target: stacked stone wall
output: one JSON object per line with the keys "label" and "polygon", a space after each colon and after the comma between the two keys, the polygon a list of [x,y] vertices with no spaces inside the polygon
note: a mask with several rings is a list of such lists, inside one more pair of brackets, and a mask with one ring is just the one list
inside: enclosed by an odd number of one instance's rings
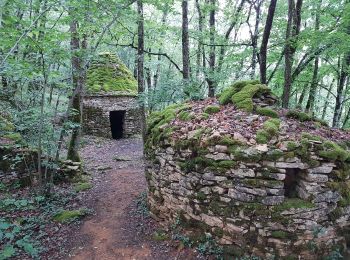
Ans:
{"label": "stacked stone wall", "polygon": [[[194,146],[181,146],[181,140],[173,141],[169,138],[157,147],[149,148],[146,175],[149,187],[149,202],[152,214],[168,225],[180,217],[193,227],[199,227],[204,232],[210,232],[221,245],[234,245],[246,253],[260,256],[295,257],[287,259],[318,259],[322,255],[327,255],[337,249],[344,249],[346,245],[346,230],[349,230],[350,208],[337,184],[341,173],[349,174],[348,170],[343,162],[331,161],[321,157],[316,152],[321,144],[309,140],[309,162],[305,162],[305,158],[296,155],[296,151],[303,149],[301,145],[293,143],[293,147],[286,142],[282,143],[279,148],[272,148],[267,145],[257,145],[232,152],[227,145],[213,145],[201,150]],[[189,132],[188,140],[194,137]],[[293,189],[287,193],[287,189]]]}
{"label": "stacked stone wall", "polygon": [[124,137],[129,137],[134,135],[141,134],[141,112],[137,100],[136,96],[130,96],[124,95],[120,96],[116,95],[95,95],[93,96],[85,96],[83,100],[83,132],[87,134],[109,138],[112,138],[112,136],[109,116],[111,111],[125,111],[125,119],[123,128],[124,130]]}

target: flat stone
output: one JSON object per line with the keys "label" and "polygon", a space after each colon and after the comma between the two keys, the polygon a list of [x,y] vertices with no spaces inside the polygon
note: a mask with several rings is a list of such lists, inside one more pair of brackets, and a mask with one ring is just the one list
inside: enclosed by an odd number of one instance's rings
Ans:
{"label": "flat stone", "polygon": [[298,169],[305,169],[309,167],[306,164],[302,163],[295,162],[295,163],[279,162],[278,161],[275,165],[275,167],[285,169],[291,169],[289,168]]}
{"label": "flat stone", "polygon": [[228,196],[239,201],[246,202],[253,202],[255,200],[255,196],[253,195],[248,194],[240,192],[235,189],[229,189],[228,192]]}
{"label": "flat stone", "polygon": [[220,153],[226,153],[228,149],[228,147],[224,145],[216,145],[215,148],[216,151]]}
{"label": "flat stone", "polygon": [[266,190],[257,188],[250,188],[237,186],[236,189],[238,191],[244,193],[248,193],[253,195],[262,196],[266,196],[267,194]]}
{"label": "flat stone", "polygon": [[242,178],[249,177],[253,178],[255,177],[255,173],[252,169],[248,169],[249,168],[245,169],[235,169],[231,171],[234,176],[235,177]]}
{"label": "flat stone", "polygon": [[267,144],[261,144],[263,145],[259,145],[255,146],[255,149],[262,152],[267,152],[268,151],[268,147]]}
{"label": "flat stone", "polygon": [[216,161],[226,160],[230,160],[230,156],[224,153],[219,153],[215,154],[209,154],[205,155],[206,158],[215,160]]}
{"label": "flat stone", "polygon": [[315,174],[328,174],[332,172],[333,168],[334,167],[327,165],[323,165],[325,166],[315,167],[317,168],[308,169],[308,173]]}
{"label": "flat stone", "polygon": [[310,174],[301,173],[300,176],[302,176],[303,179],[307,181],[312,182],[323,183],[328,181],[328,176],[326,175],[318,174],[314,174],[308,173]]}
{"label": "flat stone", "polygon": [[327,192],[321,193],[316,195],[313,201],[317,203],[322,202],[333,203],[337,203],[340,199],[340,194],[336,191],[337,192],[328,191]]}
{"label": "flat stone", "polygon": [[284,196],[268,196],[262,199],[262,203],[266,205],[276,205],[281,204],[284,200]]}
{"label": "flat stone", "polygon": [[207,215],[202,213],[201,215],[200,213],[200,216],[203,222],[205,222],[207,225],[217,227],[223,228],[223,222],[220,218],[212,216]]}

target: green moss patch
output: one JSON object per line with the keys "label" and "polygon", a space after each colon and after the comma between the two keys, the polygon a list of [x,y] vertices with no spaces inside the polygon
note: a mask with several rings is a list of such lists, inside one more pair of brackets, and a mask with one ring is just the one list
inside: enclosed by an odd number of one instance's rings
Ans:
{"label": "green moss patch", "polygon": [[279,238],[283,239],[288,237],[288,233],[284,231],[279,230],[277,231],[272,231],[271,233],[271,237],[278,238]]}
{"label": "green moss patch", "polygon": [[342,197],[340,201],[339,200],[339,205],[343,207],[348,206],[350,205],[350,181],[342,181],[338,182],[332,182],[328,183],[328,186],[334,190],[338,190]]}
{"label": "green moss patch", "polygon": [[255,85],[249,84],[245,86],[241,89],[241,90],[233,95],[231,99],[233,104],[237,106],[237,108],[242,109],[251,113],[254,109],[253,97],[259,96],[265,93],[269,94],[272,92],[271,91],[266,85],[258,84]]}
{"label": "green moss patch", "polygon": [[247,81],[239,81],[234,83],[234,84],[227,88],[222,91],[219,97],[219,101],[221,105],[227,104],[232,102],[232,96],[238,92],[245,86],[250,84],[253,85],[259,84],[261,83],[257,80],[249,80]]}
{"label": "green moss patch", "polygon": [[256,109],[256,113],[263,116],[267,116],[273,118],[277,118],[279,117],[278,113],[274,110],[270,108],[266,108],[258,107]]}
{"label": "green moss patch", "polygon": [[80,210],[64,210],[54,215],[53,220],[59,222],[64,223],[71,222],[75,220],[79,219],[86,215],[86,210],[82,209],[78,209]]}
{"label": "green moss patch", "polygon": [[307,201],[297,198],[290,198],[288,199],[284,199],[286,200],[282,203],[274,207],[275,210],[277,211],[281,211],[288,210],[293,208],[298,209],[309,208],[313,208],[316,206],[311,202]]}
{"label": "green moss patch", "polygon": [[350,158],[350,153],[339,145],[333,142],[329,141],[325,141],[323,145],[323,150],[321,151],[319,151],[319,155],[324,158],[334,161],[338,160],[343,162]]}
{"label": "green moss patch", "polygon": [[204,113],[210,114],[214,114],[219,112],[220,110],[220,106],[207,106],[204,111]]}
{"label": "green moss patch", "polygon": [[286,117],[295,119],[301,122],[312,121],[313,121],[318,124],[316,125],[328,126],[328,123],[325,121],[312,116],[312,115],[307,113],[295,110],[291,110],[287,112]]}
{"label": "green moss patch", "polygon": [[267,120],[263,125],[263,129],[258,130],[256,135],[256,139],[257,143],[264,144],[268,143],[273,137],[278,135],[280,124],[281,121],[280,120],[276,118],[274,118]]}
{"label": "green moss patch", "polygon": [[137,82],[136,80],[126,66],[119,60],[117,56],[111,53],[101,53],[93,60],[87,72],[87,93],[110,92],[125,92],[131,94],[137,94]]}
{"label": "green moss patch", "polygon": [[74,190],[77,192],[84,191],[92,188],[94,186],[91,183],[87,182],[81,182],[83,183],[78,183],[74,185]]}

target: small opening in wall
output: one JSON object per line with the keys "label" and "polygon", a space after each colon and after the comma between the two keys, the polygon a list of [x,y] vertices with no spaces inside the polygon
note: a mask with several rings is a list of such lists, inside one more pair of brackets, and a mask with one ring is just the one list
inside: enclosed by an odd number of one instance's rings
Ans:
{"label": "small opening in wall", "polygon": [[299,170],[297,169],[286,169],[286,177],[284,181],[284,185],[285,197],[291,198],[295,198],[298,197],[297,190],[296,191],[297,183],[297,175]]}
{"label": "small opening in wall", "polygon": [[124,130],[125,111],[111,111],[110,114],[110,121],[112,136],[113,139],[118,139],[123,138]]}

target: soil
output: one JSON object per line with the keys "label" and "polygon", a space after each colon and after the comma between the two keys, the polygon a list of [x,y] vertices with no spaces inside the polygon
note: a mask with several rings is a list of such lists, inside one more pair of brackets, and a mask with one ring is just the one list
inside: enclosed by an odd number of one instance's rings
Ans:
{"label": "soil", "polygon": [[92,209],[94,213],[85,219],[77,230],[72,230],[65,249],[61,251],[67,253],[59,258],[64,259],[85,260],[94,259],[98,260],[121,259],[197,259],[202,257],[198,256],[194,250],[185,249],[178,243],[172,240],[164,241],[155,241],[152,237],[155,231],[159,230],[160,226],[144,212],[139,207],[140,201],[139,196],[146,191],[146,183],[144,175],[144,169],[142,143],[140,139],[132,139],[110,140],[93,137],[85,137],[82,153],[86,171],[90,174],[93,185],[92,189],[82,193],[81,197],[82,205]]}

